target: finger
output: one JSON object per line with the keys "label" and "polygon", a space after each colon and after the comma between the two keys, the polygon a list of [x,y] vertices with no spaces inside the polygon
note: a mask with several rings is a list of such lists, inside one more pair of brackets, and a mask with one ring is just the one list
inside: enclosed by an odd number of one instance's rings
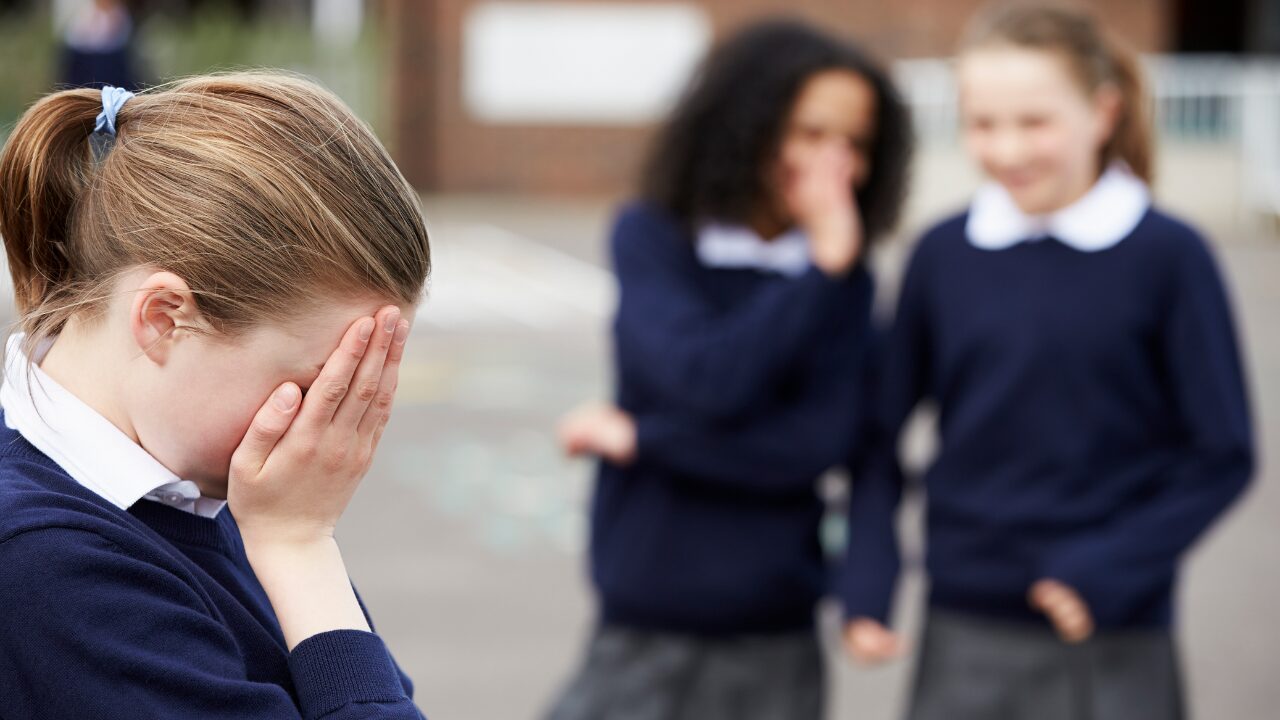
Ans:
{"label": "finger", "polygon": [[632,459],[632,455],[625,447],[606,447],[598,448],[596,452],[600,457],[609,463],[618,467],[626,467],[630,465]]}
{"label": "finger", "polygon": [[849,646],[855,660],[863,664],[874,664],[897,658],[900,654],[900,643],[895,634],[888,631],[856,633]]}
{"label": "finger", "polygon": [[860,618],[850,623],[846,630],[846,637],[851,643],[869,651],[880,652],[893,652],[899,649],[900,641],[897,634],[878,621],[867,618]]}
{"label": "finger", "polygon": [[561,429],[559,436],[561,448],[566,455],[570,457],[576,457],[585,454],[589,446],[586,436],[575,427],[567,427]]}
{"label": "finger", "polygon": [[1055,596],[1046,600],[1041,610],[1052,619],[1056,621],[1061,621],[1079,613],[1079,603],[1069,598],[1059,596]]}
{"label": "finger", "polygon": [[1088,625],[1091,621],[1091,617],[1086,606],[1083,603],[1076,602],[1062,606],[1058,614],[1065,622],[1074,626],[1083,626]]}
{"label": "finger", "polygon": [[1045,579],[1046,580],[1040,580],[1033,584],[1029,592],[1029,600],[1032,605],[1038,609],[1044,610],[1049,602],[1065,588],[1057,581]]}
{"label": "finger", "polygon": [[1082,641],[1092,634],[1093,624],[1087,605],[1075,595],[1065,600],[1058,598],[1048,604],[1045,611],[1058,634],[1065,641],[1073,643]]}
{"label": "finger", "polygon": [[244,437],[232,456],[231,465],[234,474],[255,475],[260,472],[271,452],[288,429],[297,413],[301,392],[293,382],[287,382],[277,388],[255,415]]}
{"label": "finger", "polygon": [[1067,601],[1058,600],[1047,606],[1045,613],[1058,622],[1064,622],[1070,619],[1081,615],[1081,609],[1078,604]]}
{"label": "finger", "polygon": [[1050,616],[1052,625],[1061,639],[1069,643],[1081,642],[1092,634],[1092,624],[1088,619],[1081,616],[1069,616]]}
{"label": "finger", "polygon": [[389,415],[387,415],[377,424],[372,433],[370,458],[377,449],[389,421]]}
{"label": "finger", "polygon": [[397,322],[389,340],[389,346],[385,356],[374,397],[367,407],[357,429],[362,436],[370,436],[379,425],[385,423],[389,418],[396,390],[398,386],[398,375],[409,332],[409,321],[401,319]]}
{"label": "finger", "polygon": [[[388,353],[393,343],[394,336],[400,320],[400,309],[392,306],[378,311],[375,315],[375,329],[362,359],[353,375],[350,387],[334,415],[333,424],[342,428],[357,429],[373,401],[378,394]],[[366,430],[373,430],[371,425]]]}
{"label": "finger", "polygon": [[1074,642],[1083,642],[1089,639],[1094,634],[1095,626],[1091,618],[1086,618],[1080,627],[1079,631],[1075,634]]}
{"label": "finger", "polygon": [[572,448],[576,446],[576,430],[567,417],[558,423],[555,432],[557,441],[562,450],[567,454],[572,454]]}
{"label": "finger", "polygon": [[897,659],[901,655],[895,650],[880,648],[868,650],[866,649],[855,651],[855,660],[861,664],[867,666],[876,665]]}
{"label": "finger", "polygon": [[586,446],[586,438],[589,434],[591,423],[587,420],[588,410],[583,407],[577,407],[565,414],[557,424],[556,433],[560,446],[565,454],[571,457],[582,454]]}
{"label": "finger", "polygon": [[1074,644],[1082,642],[1092,635],[1092,624],[1085,620],[1081,619],[1064,622],[1058,625],[1059,637],[1066,642]]}
{"label": "finger", "polygon": [[1074,590],[1063,588],[1055,592],[1055,593],[1049,601],[1056,611],[1068,614],[1078,612],[1083,612],[1086,608],[1084,601]]}
{"label": "finger", "polygon": [[637,429],[634,421],[631,416],[619,410],[614,409],[609,421],[611,424],[608,435],[610,461],[621,466],[628,466],[635,458],[637,451]]}
{"label": "finger", "polygon": [[871,658],[880,658],[892,653],[895,647],[893,639],[882,633],[860,633],[855,636],[854,645],[860,656]]}
{"label": "finger", "polygon": [[1060,590],[1046,591],[1041,598],[1041,605],[1045,612],[1061,614],[1073,604],[1072,598]]}
{"label": "finger", "polygon": [[570,456],[575,457],[591,456],[605,459],[605,446],[597,432],[588,428],[583,428],[571,436]]}
{"label": "finger", "polygon": [[874,650],[878,657],[887,658],[896,656],[901,651],[901,643],[897,634],[887,630],[882,630],[872,638]]}
{"label": "finger", "polygon": [[319,375],[310,387],[299,414],[299,423],[309,429],[317,429],[328,425],[349,389],[354,374],[364,355],[374,331],[374,318],[362,317],[350,326],[337,347],[327,360]]}

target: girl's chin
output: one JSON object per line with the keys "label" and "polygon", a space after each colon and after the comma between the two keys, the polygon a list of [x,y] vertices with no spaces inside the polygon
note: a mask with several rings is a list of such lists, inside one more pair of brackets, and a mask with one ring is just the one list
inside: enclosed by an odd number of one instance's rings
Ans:
{"label": "girl's chin", "polygon": [[1031,215],[1038,215],[1050,213],[1060,208],[1062,204],[1042,187],[1030,184],[1023,186],[1004,185],[1014,202],[1022,212]]}

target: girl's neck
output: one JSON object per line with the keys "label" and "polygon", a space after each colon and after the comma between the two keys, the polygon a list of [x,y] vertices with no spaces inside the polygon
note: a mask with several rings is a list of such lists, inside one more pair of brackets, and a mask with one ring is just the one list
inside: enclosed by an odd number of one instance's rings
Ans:
{"label": "girl's neck", "polygon": [[[103,317],[87,322],[75,317],[67,323],[38,363],[41,370],[66,390],[121,431],[131,441],[151,453],[140,437],[129,402],[145,409],[145,396],[140,390],[136,375],[140,354],[137,346],[131,343],[125,319],[112,316],[109,310]],[[203,496],[209,498],[225,498],[225,484],[188,476],[179,469],[165,464],[169,470],[183,479],[194,481]]]}
{"label": "girl's neck", "polygon": [[105,418],[136,443],[139,439],[120,401],[123,382],[123,365],[114,348],[106,347],[102,323],[86,328],[84,323],[73,317],[67,323],[43,357],[37,358],[40,369],[69,392]]}

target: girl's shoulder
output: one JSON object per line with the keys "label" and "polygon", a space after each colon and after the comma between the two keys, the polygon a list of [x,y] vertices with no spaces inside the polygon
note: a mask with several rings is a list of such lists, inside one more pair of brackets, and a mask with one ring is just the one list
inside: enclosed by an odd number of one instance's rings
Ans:
{"label": "girl's shoulder", "polygon": [[691,263],[693,259],[693,232],[679,219],[669,211],[645,200],[636,200],[621,205],[615,214],[610,240],[610,247],[615,263],[629,265],[635,262],[650,263],[656,258],[666,258],[665,262]]}
{"label": "girl's shoulder", "polygon": [[924,262],[932,262],[930,258],[963,250],[969,246],[965,230],[970,212],[965,209],[936,222],[925,230],[919,237],[912,251],[912,265],[918,265]]}
{"label": "girl's shoulder", "polygon": [[54,535],[86,538],[96,536],[114,544],[127,544],[140,535],[136,523],[132,518],[74,480],[64,471],[9,428],[0,428],[0,557],[13,546],[12,539],[34,533],[38,535]]}
{"label": "girl's shoulder", "polygon": [[1204,234],[1188,221],[1172,213],[1157,205],[1153,205],[1133,232],[1133,239],[1156,241],[1159,246],[1171,251],[1192,252],[1206,252],[1210,244]]}
{"label": "girl's shoulder", "polygon": [[970,211],[966,209],[955,212],[928,227],[922,235],[920,241],[922,247],[926,245],[933,247],[953,245],[966,243],[966,228]]}
{"label": "girl's shoulder", "polygon": [[1189,222],[1159,207],[1153,205],[1129,237],[1120,246],[1127,247],[1141,258],[1146,267],[1152,270],[1163,269],[1176,275],[1197,274],[1207,272],[1216,273],[1216,263],[1213,243],[1197,228]]}
{"label": "girl's shoulder", "polygon": [[636,199],[620,205],[615,213],[613,228],[614,236],[637,233],[647,235],[658,234],[676,236],[687,236],[688,231],[683,223],[670,211],[646,199]]}

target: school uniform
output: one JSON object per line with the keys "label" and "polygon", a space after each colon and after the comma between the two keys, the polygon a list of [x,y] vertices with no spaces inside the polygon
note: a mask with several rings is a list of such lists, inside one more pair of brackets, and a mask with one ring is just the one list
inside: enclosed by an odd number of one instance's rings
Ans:
{"label": "school uniform", "polygon": [[[981,189],[968,211],[941,223],[925,234],[910,261],[876,385],[872,448],[852,482],[849,546],[841,588],[847,616],[886,620],[899,564],[892,521],[903,483],[894,446],[904,420],[918,402],[929,398],[939,405],[940,451],[924,477],[930,603],[910,717],[929,718],[1180,718],[1181,693],[1172,635],[1174,589],[1181,555],[1244,489],[1253,469],[1253,447],[1244,380],[1227,295],[1205,242],[1193,229],[1152,207],[1146,187],[1121,167],[1112,167],[1080,201],[1047,217],[1027,217],[996,184]],[[1088,603],[1098,628],[1095,638],[1076,648],[1059,642],[1043,616],[1028,605],[1028,588],[1041,578],[1055,578],[1076,589]]]}
{"label": "school uniform", "polygon": [[289,651],[271,605],[248,562],[234,518],[222,500],[202,497],[195,484],[179,479],[103,417],[35,366],[28,368],[19,335],[10,339],[0,401],[4,426],[0,428],[0,616],[0,717],[10,720],[61,718],[237,718],[361,718],[422,718],[411,699],[413,687],[373,632],[342,630],[316,634]]}
{"label": "school uniform", "polygon": [[810,264],[806,237],[796,231],[766,243],[742,226],[709,225],[691,231],[657,208],[638,203],[621,211],[610,242],[621,295],[614,328],[617,404],[637,420],[637,459],[625,468],[601,462],[591,506],[591,576],[599,603],[599,621],[578,674],[549,715],[553,720],[644,718],[815,718],[821,716],[824,693],[821,652],[814,631],[814,606],[828,589],[829,571],[818,533],[823,507],[815,482],[825,470],[844,461],[860,415],[858,369],[864,361],[872,288],[871,277],[859,266],[847,278],[830,279]]}

